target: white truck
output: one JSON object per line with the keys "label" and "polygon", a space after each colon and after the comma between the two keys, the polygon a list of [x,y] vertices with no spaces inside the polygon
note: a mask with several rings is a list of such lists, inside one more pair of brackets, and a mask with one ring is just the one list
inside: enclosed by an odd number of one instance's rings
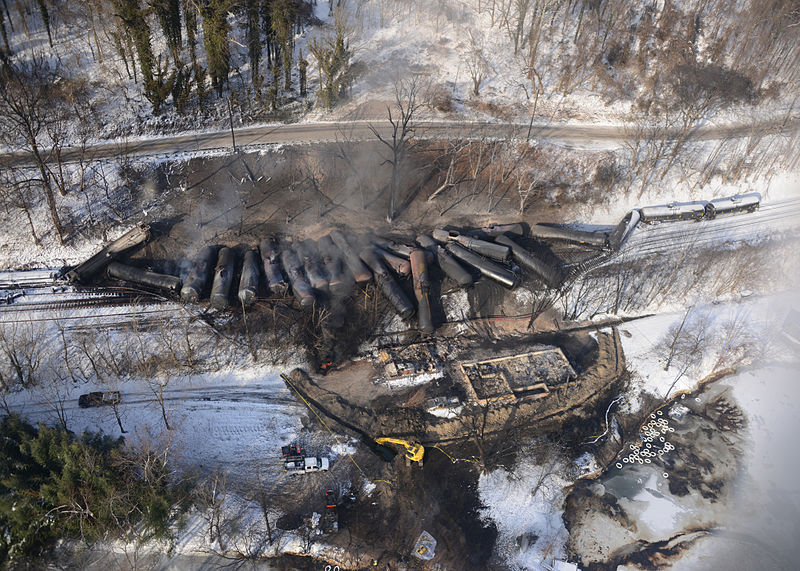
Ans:
{"label": "white truck", "polygon": [[324,471],[328,471],[330,466],[329,459],[324,457],[303,457],[287,460],[284,463],[285,471],[291,474],[301,474]]}

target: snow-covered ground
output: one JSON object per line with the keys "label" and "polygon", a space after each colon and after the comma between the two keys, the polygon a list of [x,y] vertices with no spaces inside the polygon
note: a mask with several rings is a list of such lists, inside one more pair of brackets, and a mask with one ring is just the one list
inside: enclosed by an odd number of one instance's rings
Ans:
{"label": "snow-covered ground", "polygon": [[[685,354],[674,358],[669,370],[663,370],[667,356],[663,340],[683,321],[684,313],[668,313],[630,321],[620,327],[627,366],[632,375],[631,387],[611,410],[611,421],[616,412],[643,413],[642,394],[646,392],[659,399],[696,388],[698,381],[724,366],[744,366],[743,372],[724,381],[727,386],[742,387],[734,393],[741,408],[747,412],[756,449],[748,459],[750,474],[739,484],[743,502],[753,505],[745,492],[755,479],[764,477],[758,488],[771,501],[775,501],[777,489],[786,489],[791,513],[796,514],[798,487],[794,482],[799,460],[791,440],[800,422],[795,406],[798,387],[792,367],[768,364],[796,362],[797,356],[779,333],[790,307],[797,307],[797,292],[793,291],[765,297],[747,298],[735,302],[705,306],[694,310],[702,315],[697,324],[683,328],[703,327],[705,337],[700,359],[687,359]],[[538,465],[524,454],[512,471],[501,469],[482,475],[479,482],[480,498],[485,507],[483,515],[496,523],[498,530],[497,555],[513,569],[540,569],[545,562],[564,557],[567,534],[561,518],[568,488],[582,473],[556,453]],[[674,529],[676,522],[698,516],[657,493],[659,481],[642,482],[641,494],[633,498],[638,516],[655,537],[660,531]],[[699,547],[687,561],[700,562],[690,569],[708,568],[708,555]],[[786,547],[792,546],[783,539],[792,532],[783,530],[774,538]],[[773,370],[781,371],[775,390],[770,389]],[[734,336],[729,335],[731,323],[742,325]],[[733,346],[749,348],[741,353]],[[770,412],[773,406],[778,406],[773,417]],[[725,361],[735,356],[734,362]]]}
{"label": "snow-covered ground", "polygon": [[800,471],[800,450],[795,442],[800,419],[797,403],[800,399],[800,379],[796,361],[790,365],[766,365],[743,371],[722,381],[746,416],[748,445],[743,459],[744,470],[737,483],[728,517],[720,522],[721,531],[698,542],[681,560],[675,568],[696,571],[713,568],[778,570],[794,568],[800,555],[800,546],[797,541],[800,518],[800,486],[797,476]]}
{"label": "snow-covered ground", "polygon": [[[273,478],[283,471],[280,455],[280,446],[299,439],[305,407],[294,398],[279,375],[280,371],[267,366],[237,368],[229,367],[219,371],[171,379],[164,392],[166,414],[171,430],[166,430],[160,407],[153,393],[142,379],[138,379],[117,383],[114,388],[121,392],[121,403],[118,408],[126,442],[133,448],[152,440],[168,445],[172,456],[179,464],[188,468],[201,467],[204,471],[219,468],[243,477],[255,477],[255,468]],[[57,402],[41,388],[11,394],[7,399],[9,409],[31,422],[57,423],[55,404],[62,410],[69,429],[75,432],[101,432],[116,437],[123,436],[112,408],[108,406],[82,409],[78,407],[78,395],[89,392],[109,390],[109,385],[87,383],[82,385],[65,386]]]}

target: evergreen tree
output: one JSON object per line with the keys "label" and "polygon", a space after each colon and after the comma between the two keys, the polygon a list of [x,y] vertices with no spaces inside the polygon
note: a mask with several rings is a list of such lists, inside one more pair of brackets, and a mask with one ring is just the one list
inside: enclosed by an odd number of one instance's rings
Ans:
{"label": "evergreen tree", "polygon": [[291,90],[291,67],[294,44],[293,39],[294,24],[297,11],[293,0],[276,0],[272,3],[271,18],[271,26],[273,34],[279,45],[283,61],[282,66],[284,70],[285,80],[285,90]]}
{"label": "evergreen tree", "polygon": [[0,8],[0,31],[2,35],[5,51],[5,53],[7,56],[11,54],[11,51],[8,39],[7,32],[5,24],[5,15],[4,11]]}
{"label": "evergreen tree", "polygon": [[173,58],[176,68],[179,62],[179,54],[182,42],[181,30],[180,7],[179,0],[150,0],[150,5],[158,18],[161,27],[167,42],[167,45]]}
{"label": "evergreen tree", "polygon": [[52,49],[53,43],[51,33],[50,18],[48,9],[45,0],[37,0],[38,5],[40,10],[41,17],[47,33],[49,42],[49,45]]}
{"label": "evergreen tree", "polygon": [[143,11],[138,0],[112,0],[117,15],[122,21],[127,32],[133,40],[139,61],[145,95],[155,107],[159,105],[154,101],[158,101],[155,90],[153,67],[154,67],[154,58],[151,46],[151,32]]}
{"label": "evergreen tree", "polygon": [[204,41],[212,87],[216,89],[219,96],[221,96],[230,71],[230,53],[228,35],[231,29],[226,18],[231,4],[230,0],[205,0],[200,6],[200,12],[204,34]]}
{"label": "evergreen tree", "polygon": [[263,2],[260,0],[246,0],[246,40],[251,69],[251,80],[257,92],[261,86],[260,63],[262,52],[262,48],[259,23],[260,19],[260,7]]}
{"label": "evergreen tree", "polygon": [[197,24],[197,13],[195,3],[191,0],[183,0],[183,7],[184,19],[187,41],[189,48],[193,76],[201,106],[205,97],[205,84],[206,70],[197,62],[196,46]]}
{"label": "evergreen tree", "polygon": [[78,437],[65,430],[40,425],[36,428],[12,415],[0,420],[0,554],[0,567],[32,566],[32,559],[45,555],[57,540],[72,538],[89,543],[108,536],[117,537],[140,525],[151,534],[163,537],[167,534],[171,509],[178,497],[168,482],[167,463],[160,461],[139,465],[137,458],[126,454],[121,447],[122,439],[114,439],[101,434],[85,434]]}

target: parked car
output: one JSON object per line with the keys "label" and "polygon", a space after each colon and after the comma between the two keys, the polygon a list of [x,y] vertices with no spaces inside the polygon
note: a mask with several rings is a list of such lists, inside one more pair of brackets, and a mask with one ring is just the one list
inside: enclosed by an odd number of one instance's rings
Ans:
{"label": "parked car", "polygon": [[295,459],[284,461],[285,471],[291,474],[300,474],[323,471],[328,471],[330,466],[329,460],[328,458],[314,457],[303,457]]}
{"label": "parked car", "polygon": [[107,405],[115,405],[121,401],[121,396],[119,391],[97,391],[80,395],[78,401],[79,407],[84,408],[95,407]]}

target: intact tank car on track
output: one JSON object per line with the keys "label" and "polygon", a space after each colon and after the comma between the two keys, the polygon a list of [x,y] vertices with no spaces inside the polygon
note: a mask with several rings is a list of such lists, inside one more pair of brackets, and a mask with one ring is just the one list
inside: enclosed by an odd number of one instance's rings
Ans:
{"label": "intact tank car on track", "polygon": [[641,218],[641,222],[648,223],[670,220],[700,220],[705,216],[706,210],[706,203],[698,201],[696,202],[683,203],[673,202],[666,205],[650,206],[646,206],[639,209]]}
{"label": "intact tank car on track", "polygon": [[211,276],[217,256],[217,246],[206,246],[200,252],[194,260],[189,274],[183,284],[181,291],[181,299],[186,302],[195,303],[204,295],[209,286]]}
{"label": "intact tank car on track", "polygon": [[110,277],[135,284],[139,284],[166,290],[172,293],[178,293],[181,289],[182,281],[178,277],[147,271],[142,269],[117,262],[112,262],[107,269],[107,273]]}
{"label": "intact tank car on track", "polygon": [[229,304],[229,298],[235,266],[235,254],[233,250],[227,247],[223,247],[219,253],[214,273],[214,276],[210,298],[210,306],[219,309],[226,308]]}
{"label": "intact tank car on track", "polygon": [[719,215],[729,214],[741,212],[746,212],[751,213],[757,211],[760,205],[761,197],[760,193],[748,193],[745,194],[711,200],[707,203],[705,215],[707,219],[712,219]]}

